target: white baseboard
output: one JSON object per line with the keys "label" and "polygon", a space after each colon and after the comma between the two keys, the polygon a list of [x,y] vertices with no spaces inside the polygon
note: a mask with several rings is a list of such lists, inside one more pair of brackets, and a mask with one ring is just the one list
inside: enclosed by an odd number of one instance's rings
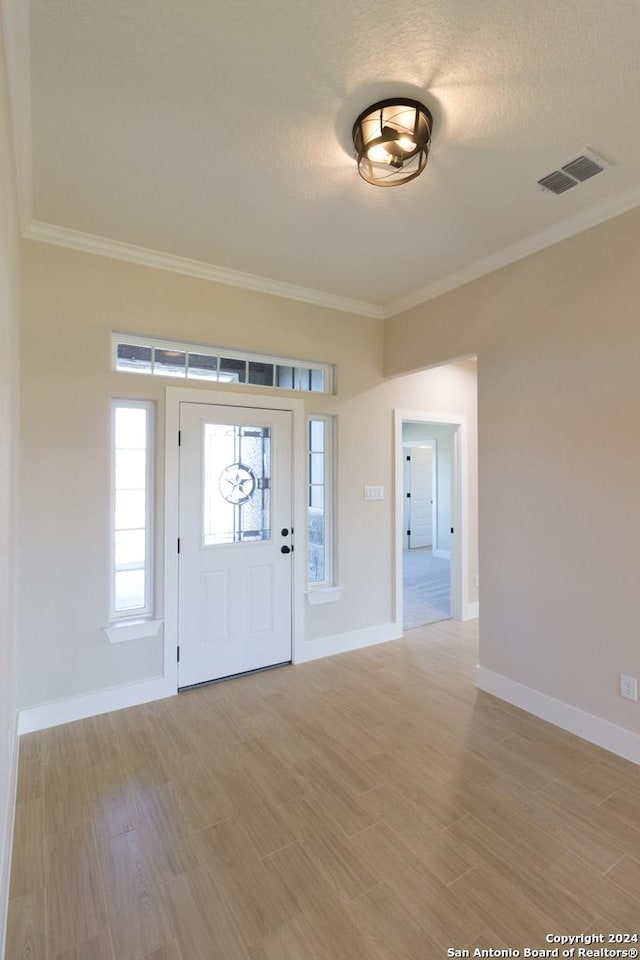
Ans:
{"label": "white baseboard", "polygon": [[394,623],[386,623],[367,628],[321,638],[299,644],[295,652],[295,664],[303,663],[324,657],[342,653],[361,648],[398,639],[402,636],[402,630]]}
{"label": "white baseboard", "polygon": [[462,620],[466,621],[479,618],[479,600],[474,602],[467,602],[463,609]]}
{"label": "white baseboard", "polygon": [[[68,699],[55,701],[38,706],[22,709],[19,714],[19,733],[24,734],[151,701],[171,696],[177,693],[175,686],[162,676],[151,680],[128,684]],[[396,639],[402,636],[402,630],[392,623],[318,639],[300,644],[296,651],[295,662],[300,663]]]}
{"label": "white baseboard", "polygon": [[432,556],[435,557],[450,560],[451,558],[451,550],[439,549],[432,549]]}
{"label": "white baseboard", "polygon": [[162,676],[149,680],[132,683],[99,691],[76,697],[51,702],[38,706],[22,709],[19,714],[19,733],[23,734],[43,729],[171,696],[176,694],[176,686]]}
{"label": "white baseboard", "polygon": [[640,764],[640,735],[550,696],[482,667],[478,667],[476,686],[480,689],[508,702],[553,724],[632,762]]}
{"label": "white baseboard", "polygon": [[11,866],[16,804],[19,750],[18,717],[17,712],[9,736],[10,748],[7,802],[2,836],[0,838],[0,862],[1,866],[0,883],[0,957],[4,957],[6,940]]}

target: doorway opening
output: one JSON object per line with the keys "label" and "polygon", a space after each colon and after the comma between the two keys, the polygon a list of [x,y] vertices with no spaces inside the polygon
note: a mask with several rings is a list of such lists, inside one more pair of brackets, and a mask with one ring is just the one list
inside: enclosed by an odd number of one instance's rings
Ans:
{"label": "doorway opening", "polygon": [[451,599],[451,544],[453,489],[453,452],[457,426],[452,424],[402,421],[403,474],[403,494],[402,563],[403,597],[402,621],[405,629],[447,619],[452,616]]}
{"label": "doorway opening", "polygon": [[[469,478],[469,426],[467,415],[396,409],[394,414],[395,458],[395,622],[399,632],[407,628],[442,619],[466,620],[478,617],[478,603],[470,596],[469,571],[471,529],[469,521]],[[418,468],[418,512],[408,512],[407,503],[414,499],[413,490],[408,488],[412,464]]]}

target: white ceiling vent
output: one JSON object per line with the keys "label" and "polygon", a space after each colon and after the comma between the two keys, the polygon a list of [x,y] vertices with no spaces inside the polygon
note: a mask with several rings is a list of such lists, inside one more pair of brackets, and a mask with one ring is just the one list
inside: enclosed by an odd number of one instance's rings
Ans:
{"label": "white ceiling vent", "polygon": [[612,165],[605,160],[591,151],[585,149],[557,169],[546,175],[537,181],[540,187],[545,191],[559,195],[602,172]]}

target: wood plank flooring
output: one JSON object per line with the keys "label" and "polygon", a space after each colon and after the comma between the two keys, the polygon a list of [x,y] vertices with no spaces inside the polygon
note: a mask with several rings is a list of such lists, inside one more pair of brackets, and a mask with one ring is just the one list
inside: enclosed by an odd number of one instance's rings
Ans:
{"label": "wood plank flooring", "polygon": [[475,689],[476,624],[447,621],[407,632],[403,640],[296,667],[284,668],[184,693],[174,698],[25,736],[22,740],[6,960],[438,960],[449,949],[545,947],[545,933],[638,932],[640,917],[640,769]]}

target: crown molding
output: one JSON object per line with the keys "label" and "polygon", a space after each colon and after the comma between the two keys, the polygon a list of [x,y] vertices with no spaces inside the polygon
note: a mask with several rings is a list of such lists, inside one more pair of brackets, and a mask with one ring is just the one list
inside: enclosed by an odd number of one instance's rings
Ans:
{"label": "crown molding", "polygon": [[384,307],[385,318],[390,318],[457,288],[471,281],[496,271],[501,268],[578,234],[640,205],[640,184],[610,197],[546,229],[532,235],[486,257],[481,258],[407,295],[387,303]]}
{"label": "crown molding", "polygon": [[33,220],[23,232],[24,238],[35,240],[128,262],[156,268],[271,295],[377,319],[384,319],[383,307],[372,304],[309,288],[246,273],[200,261],[193,260],[75,230]]}
{"label": "crown molding", "polygon": [[10,118],[12,133],[14,161],[20,223],[23,231],[31,221],[33,198],[31,99],[29,19],[30,4],[24,0],[0,0],[0,11],[4,41]]}
{"label": "crown molding", "polygon": [[635,186],[529,237],[455,271],[436,281],[382,307],[374,304],[202,262],[38,221],[32,221],[22,232],[26,238],[165,270],[258,292],[376,319],[390,318],[575,235],[640,205],[640,186]]}
{"label": "crown molding", "polygon": [[[203,279],[376,319],[390,318],[591,228],[640,205],[640,184],[612,196],[546,229],[465,266],[427,285],[382,306],[206,263],[34,220],[23,231],[23,237]],[[27,192],[30,206],[31,188]]]}

